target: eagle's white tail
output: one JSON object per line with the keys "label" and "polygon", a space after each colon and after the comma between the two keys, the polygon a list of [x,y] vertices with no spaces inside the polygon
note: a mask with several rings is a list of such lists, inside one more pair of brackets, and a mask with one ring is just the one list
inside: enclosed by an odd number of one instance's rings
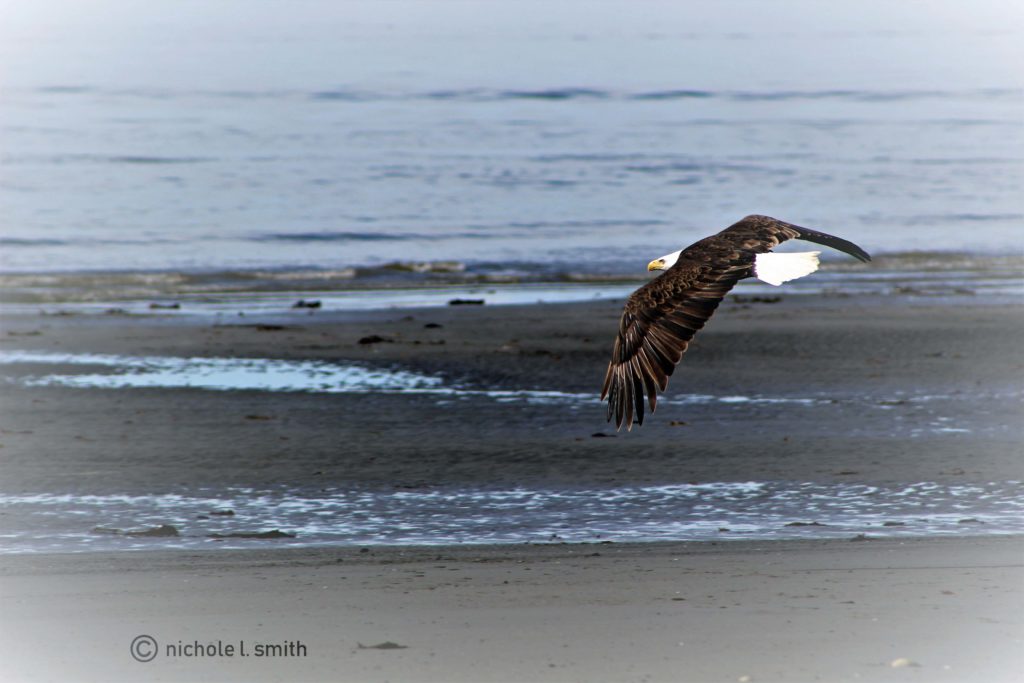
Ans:
{"label": "eagle's white tail", "polygon": [[818,251],[813,252],[791,253],[774,253],[770,252],[758,254],[755,258],[754,274],[758,279],[771,285],[778,286],[788,281],[808,275],[816,271],[819,266]]}

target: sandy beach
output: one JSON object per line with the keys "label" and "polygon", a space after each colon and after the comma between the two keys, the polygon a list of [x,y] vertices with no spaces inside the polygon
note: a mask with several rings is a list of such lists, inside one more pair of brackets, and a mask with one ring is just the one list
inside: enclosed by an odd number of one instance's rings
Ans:
{"label": "sandy beach", "polygon": [[[298,547],[257,539],[245,550],[212,549],[6,555],[2,557],[3,667],[9,680],[686,681],[914,680],[1011,681],[1024,674],[1024,543],[1019,536],[986,536],[984,525],[964,525],[951,537],[850,537],[799,541],[742,541],[723,528],[721,542]],[[2,398],[3,492],[146,496],[172,487],[351,486],[419,492],[454,486],[611,487],[710,482],[785,481],[887,485],[924,481],[949,486],[1020,480],[1021,310],[974,300],[805,296],[767,303],[731,298],[694,345],[670,384],[669,393],[814,398],[814,402],[664,404],[641,428],[615,434],[596,399],[570,406],[401,394],[79,388],[25,385],[23,377],[76,368],[9,363]],[[3,351],[347,361],[430,374],[470,389],[596,392],[620,308],[618,302],[564,305],[466,306],[400,311],[295,313],[221,320],[177,316],[69,315],[8,316],[3,319]],[[164,649],[179,642],[305,646],[292,656],[176,656]],[[159,645],[154,662],[134,662],[128,648],[137,635],[150,635]]]}
{"label": "sandy beach", "polygon": [[[1024,575],[1019,538],[928,540],[491,547],[300,550],[7,557],[2,566],[4,680],[159,681],[747,681],[1013,681],[1024,671],[1021,643]],[[167,645],[196,643],[220,648],[217,655],[168,654]],[[129,647],[140,634],[154,638],[138,652],[157,655],[147,663],[133,660]],[[259,644],[283,645],[277,657],[255,657]]]}

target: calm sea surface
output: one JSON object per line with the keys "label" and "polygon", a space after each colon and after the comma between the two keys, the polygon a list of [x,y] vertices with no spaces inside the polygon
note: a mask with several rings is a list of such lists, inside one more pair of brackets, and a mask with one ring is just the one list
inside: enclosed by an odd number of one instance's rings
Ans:
{"label": "calm sea surface", "polygon": [[[1024,31],[1021,13],[1004,2],[836,5],[794,1],[653,3],[253,2],[217,2],[99,3],[87,12],[74,2],[17,3],[8,7],[0,32],[0,267],[7,298],[49,285],[84,292],[127,284],[80,277],[82,272],[128,272],[132,284],[201,277],[252,289],[317,270],[326,281],[380,276],[382,266],[413,263],[403,273],[452,273],[529,280],[643,273],[644,264],[751,213],[765,213],[846,236],[879,255],[936,252],[1018,256],[1024,223]],[[76,278],[43,282],[27,274],[76,272]]]}

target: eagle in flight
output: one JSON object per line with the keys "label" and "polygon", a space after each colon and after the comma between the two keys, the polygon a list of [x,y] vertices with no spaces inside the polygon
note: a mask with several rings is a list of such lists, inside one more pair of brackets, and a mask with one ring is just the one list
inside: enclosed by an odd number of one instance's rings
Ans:
{"label": "eagle in flight", "polygon": [[864,262],[870,261],[869,254],[856,245],[844,239],[761,215],[750,215],[718,233],[651,262],[647,270],[664,272],[634,292],[627,300],[602,388],[601,401],[608,399],[607,420],[615,420],[617,428],[643,423],[645,394],[652,413],[656,407],[658,391],[665,392],[668,380],[696,332],[702,329],[722,300],[739,280],[753,277],[775,286],[817,271],[819,252],[772,253],[773,248],[790,239],[800,239],[840,250]]}

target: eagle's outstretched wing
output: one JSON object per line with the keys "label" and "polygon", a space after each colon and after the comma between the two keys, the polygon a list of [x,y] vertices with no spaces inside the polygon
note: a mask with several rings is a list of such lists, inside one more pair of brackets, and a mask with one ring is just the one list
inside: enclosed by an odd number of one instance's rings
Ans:
{"label": "eagle's outstretched wing", "polygon": [[639,425],[643,423],[645,393],[652,413],[656,407],[657,392],[666,390],[668,380],[696,332],[703,327],[732,287],[740,280],[752,275],[756,256],[790,239],[803,239],[843,251],[865,262],[871,257],[861,248],[846,240],[767,217],[754,215],[745,218],[717,234],[699,241],[684,250],[671,268],[633,293],[627,301],[602,389],[601,400],[608,399],[608,420],[614,418],[618,429],[624,422],[629,430],[635,420]]}

